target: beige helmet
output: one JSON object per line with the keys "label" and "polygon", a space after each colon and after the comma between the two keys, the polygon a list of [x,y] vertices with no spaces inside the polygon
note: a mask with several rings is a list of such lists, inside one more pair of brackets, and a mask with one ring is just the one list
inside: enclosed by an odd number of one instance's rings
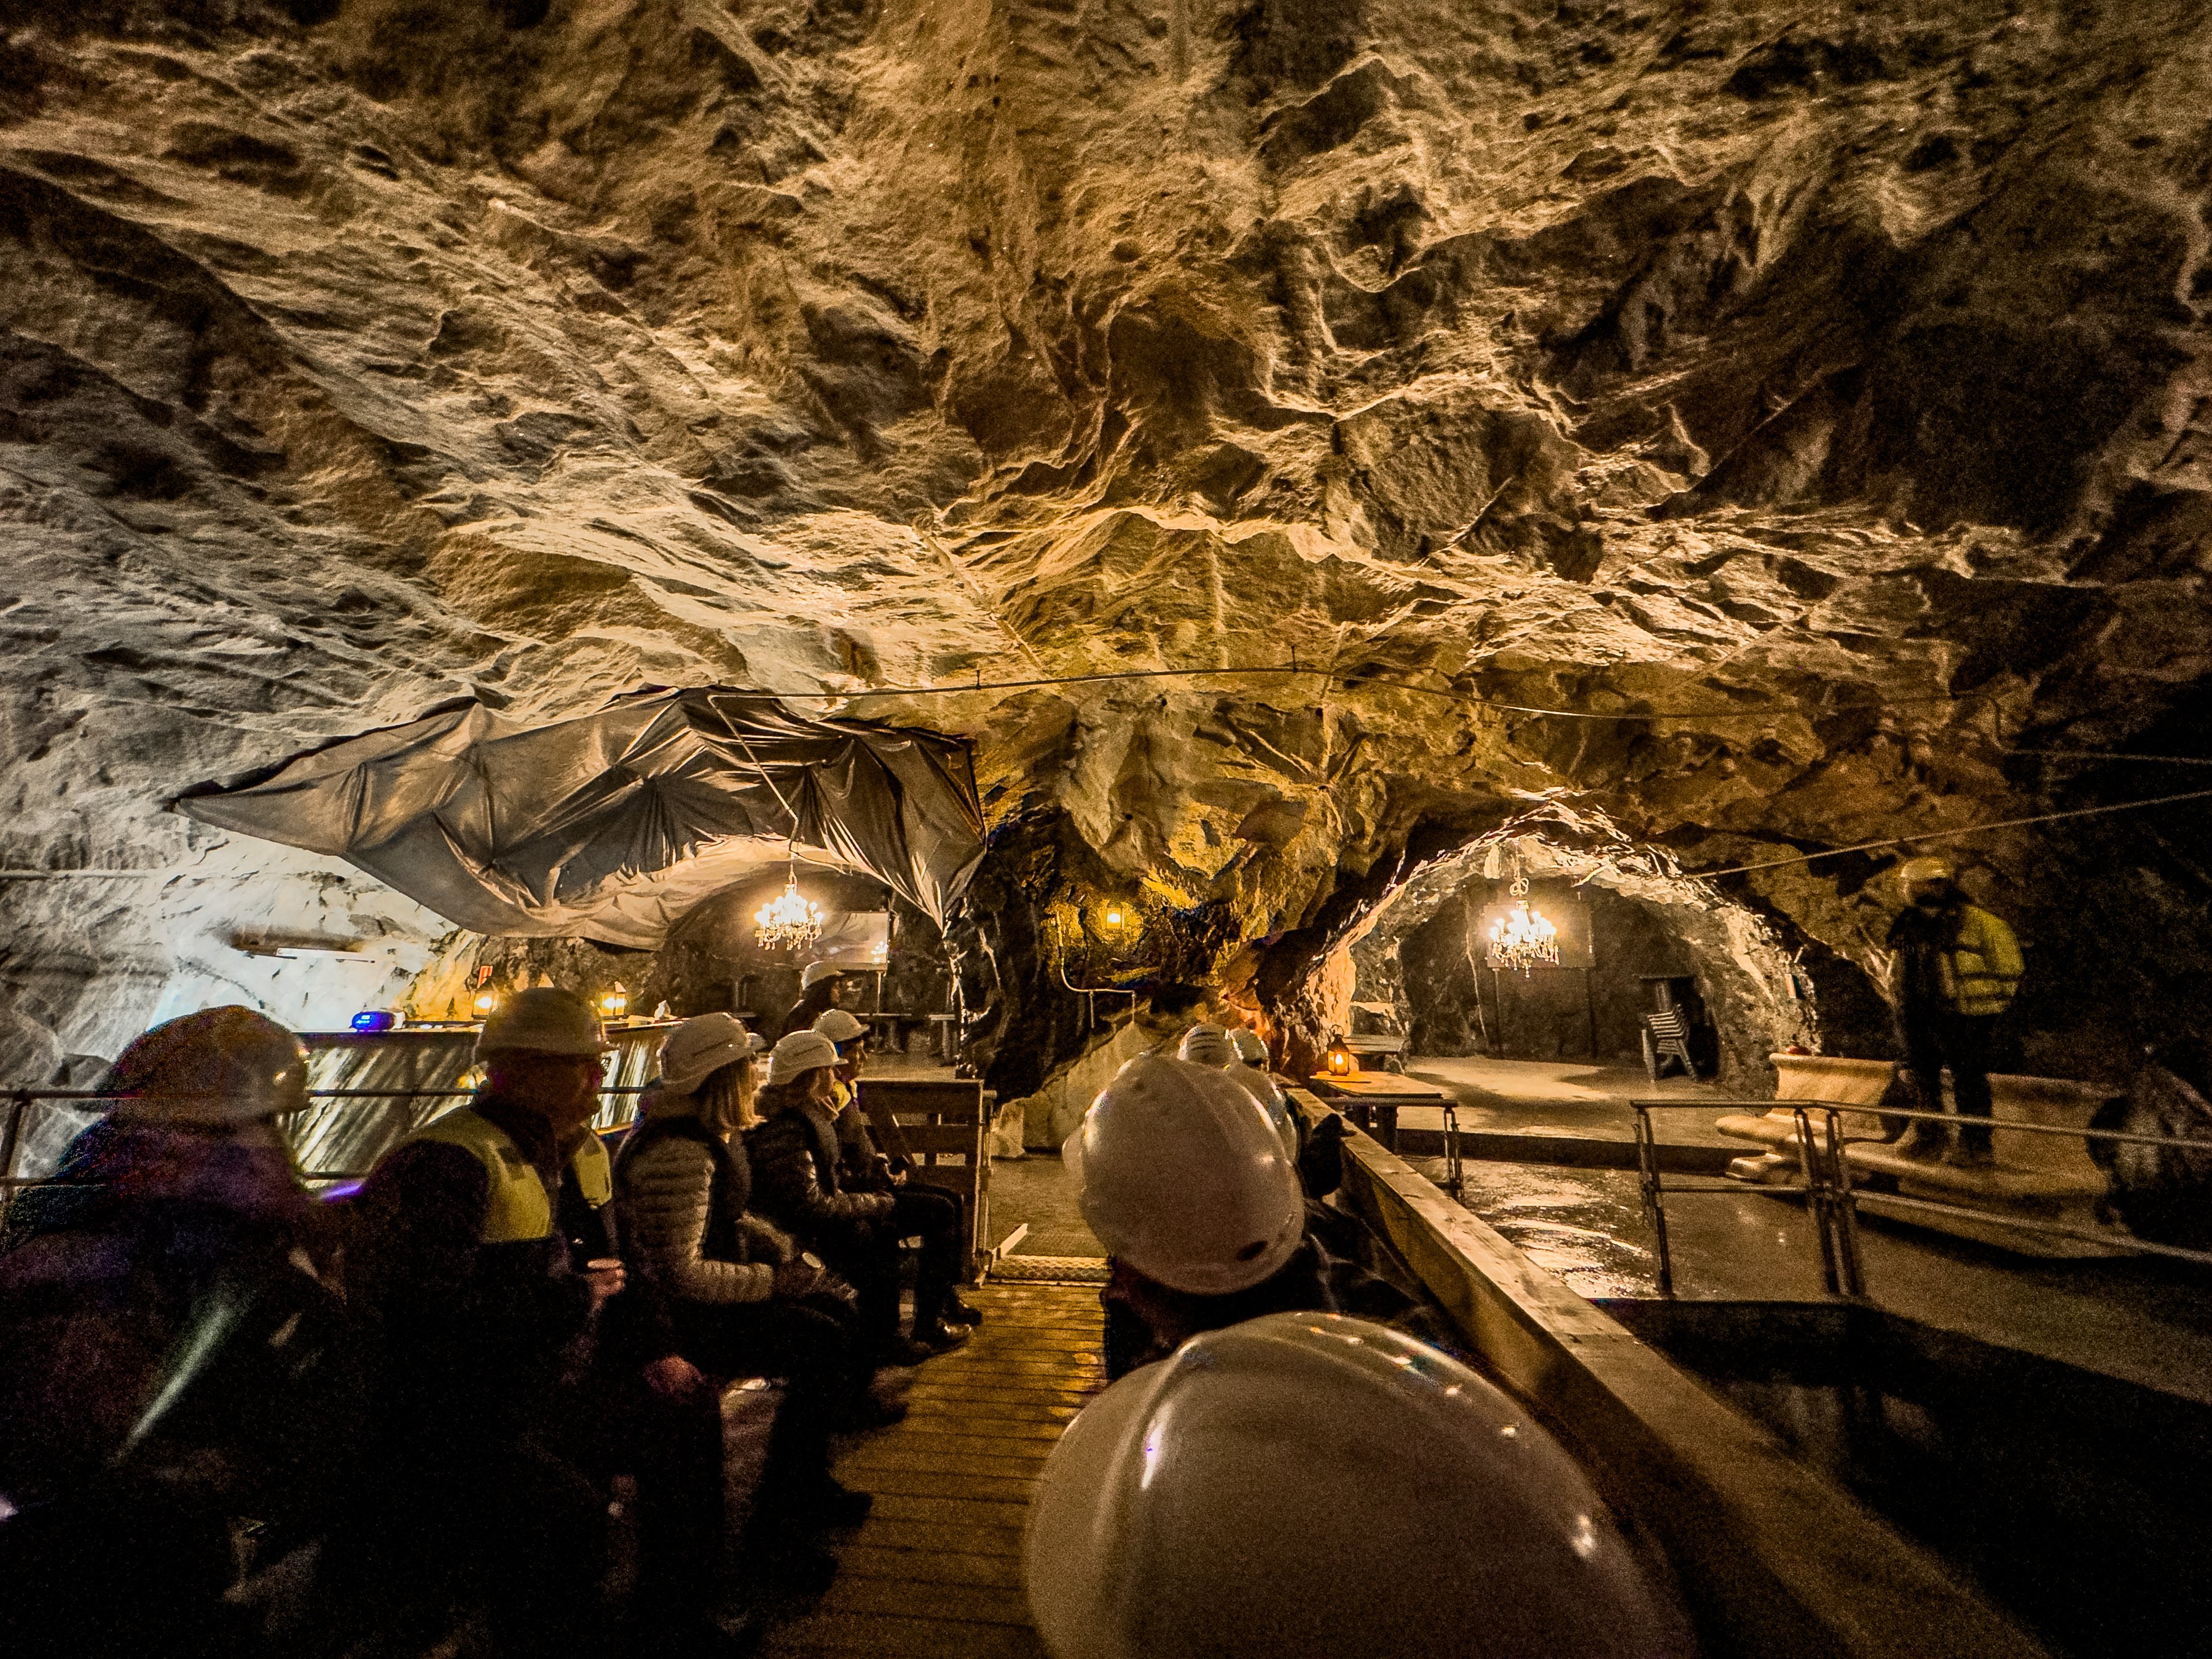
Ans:
{"label": "beige helmet", "polygon": [[765,1042],[728,1012],[714,1012],[686,1020],[668,1035],[660,1054],[661,1086],[665,1093],[689,1096],[720,1068],[764,1051]]}
{"label": "beige helmet", "polygon": [[1939,855],[1924,855],[1906,860],[1895,867],[1899,885],[1908,890],[1922,882],[1956,880],[1955,863],[1948,857]]}
{"label": "beige helmet", "polygon": [[1133,1371],[1085,1407],[1049,1454],[1031,1501],[1024,1554],[1030,1611],[1053,1659],[1291,1659],[1292,1656],[1358,1656],[1360,1659],[1687,1659],[1697,1644],[1664,1572],[1632,1553],[1574,1458],[1505,1394],[1459,1362],[1393,1329],[1335,1314],[1274,1314],[1193,1337],[1167,1359]]}
{"label": "beige helmet", "polygon": [[1267,1046],[1257,1032],[1248,1027],[1240,1026],[1229,1030],[1227,1034],[1232,1048],[1238,1060],[1264,1072],[1270,1069],[1271,1060]]}
{"label": "beige helmet", "polygon": [[811,1030],[826,1037],[834,1044],[841,1045],[866,1036],[869,1030],[866,1024],[844,1009],[833,1009],[826,1012],[814,1022]]}
{"label": "beige helmet", "polygon": [[609,1048],[599,1016],[584,998],[573,991],[550,986],[522,990],[506,1000],[487,1018],[473,1049],[478,1061],[495,1053],[520,1051],[564,1056],[599,1055]]}
{"label": "beige helmet", "polygon": [[1109,1253],[1158,1283],[1193,1294],[1226,1294],[1261,1283],[1286,1264],[1304,1237],[1304,1210],[1295,1166],[1255,1095],[1220,1069],[1146,1054],[1128,1061],[1100,1093],[1062,1153],[1080,1186],[1079,1208]]}
{"label": "beige helmet", "polygon": [[1226,1032],[1220,1025],[1210,1023],[1200,1023],[1190,1027],[1182,1037],[1176,1058],[1195,1064],[1220,1067],[1234,1062],[1235,1055]]}
{"label": "beige helmet", "polygon": [[842,967],[832,962],[820,961],[807,964],[801,971],[801,992],[810,989],[823,980],[841,976],[845,971]]}
{"label": "beige helmet", "polygon": [[815,1030],[803,1030],[785,1035],[770,1052],[767,1084],[775,1087],[793,1082],[811,1070],[835,1066],[839,1063],[836,1050],[830,1038]]}
{"label": "beige helmet", "polygon": [[213,1126],[252,1122],[307,1107],[307,1057],[296,1036],[260,1013],[234,1004],[186,1015],[156,1026],[131,1042],[110,1069],[102,1087],[118,1097],[112,1114],[118,1120],[172,1122]]}

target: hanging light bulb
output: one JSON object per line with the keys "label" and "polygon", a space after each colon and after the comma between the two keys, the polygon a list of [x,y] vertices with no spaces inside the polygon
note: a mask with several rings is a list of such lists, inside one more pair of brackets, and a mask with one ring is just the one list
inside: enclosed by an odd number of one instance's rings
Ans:
{"label": "hanging light bulb", "polygon": [[1557,928],[1539,911],[1532,910],[1527,901],[1530,884],[1517,868],[1510,889],[1511,906],[1505,915],[1492,922],[1488,940],[1488,964],[1495,970],[1529,973],[1537,963],[1557,965],[1559,955]]}
{"label": "hanging light bulb", "polygon": [[822,921],[820,905],[805,899],[798,890],[794,869],[788,874],[785,891],[756,912],[756,940],[766,949],[801,948],[811,944],[821,933]]}

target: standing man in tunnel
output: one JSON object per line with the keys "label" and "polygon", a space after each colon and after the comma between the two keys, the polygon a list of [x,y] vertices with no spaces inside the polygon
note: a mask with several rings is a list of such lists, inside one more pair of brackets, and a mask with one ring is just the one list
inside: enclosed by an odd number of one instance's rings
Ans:
{"label": "standing man in tunnel", "polygon": [[[1985,1166],[1992,1162],[1989,1067],[1994,1027],[2017,990],[2025,966],[2014,933],[2002,920],[1968,902],[1955,883],[1955,868],[1947,858],[1924,857],[1906,860],[1897,872],[1907,905],[1893,923],[1886,942],[1893,955],[1893,988],[1900,1036],[1923,1111],[1942,1111],[1942,1073],[1950,1068],[1957,1115],[1965,1121],[1946,1161],[1963,1166]],[[1939,1125],[1917,1121],[1898,1149],[1906,1157],[1929,1158],[1943,1152],[1946,1135]]]}

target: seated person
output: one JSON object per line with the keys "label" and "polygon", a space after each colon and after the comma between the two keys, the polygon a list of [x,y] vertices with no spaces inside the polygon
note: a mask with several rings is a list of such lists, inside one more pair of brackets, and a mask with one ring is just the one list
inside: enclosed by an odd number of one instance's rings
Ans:
{"label": "seated person", "polygon": [[858,1074],[868,1052],[868,1026],[843,1009],[831,1009],[812,1028],[836,1045],[840,1062],[836,1071],[838,1103],[836,1122],[848,1189],[890,1193],[895,1200],[891,1230],[901,1239],[919,1235],[922,1242],[916,1289],[916,1309],[933,1311],[945,1325],[974,1327],[982,1316],[957,1296],[964,1232],[962,1200],[957,1193],[924,1182],[911,1181],[902,1161],[898,1168],[878,1150],[858,1098]]}
{"label": "seated person", "polygon": [[313,1263],[329,1247],[328,1213],[303,1191],[276,1117],[307,1107],[306,1055],[295,1036],[257,1012],[231,1006],[172,1019],[131,1042],[106,1077],[113,1107],[72,1140],[52,1181],[25,1188],[7,1208],[0,1249],[0,1648],[9,1655],[218,1655],[244,1650],[250,1638],[244,1608],[224,1601],[237,1571],[232,1524],[247,1515],[264,1523],[261,1540],[313,1537],[343,1502],[352,1474],[347,1331],[339,1302]]}
{"label": "seated person", "polygon": [[[475,1046],[489,1078],[470,1103],[437,1118],[381,1160],[362,1191],[349,1265],[353,1306],[379,1338],[380,1365],[374,1387],[384,1492],[362,1557],[386,1582],[423,1589],[460,1570],[459,1589],[489,1603],[507,1653],[558,1655],[589,1650],[606,1557],[605,1477],[621,1472],[637,1476],[641,1560],[634,1605],[651,1638],[703,1653],[724,1645],[716,1574],[724,1512],[721,1419],[716,1395],[679,1352],[651,1281],[629,1284],[616,1248],[621,1225],[607,1157],[592,1129],[607,1044],[592,1008],[574,992],[547,987],[516,994],[487,1019]],[[793,1559],[792,1572],[826,1584],[835,1560],[821,1553]]]}
{"label": "seated person", "polygon": [[899,1243],[891,1193],[848,1190],[842,1177],[840,1145],[835,1126],[838,1055],[829,1038],[807,1030],[783,1036],[770,1054],[768,1081],[757,1101],[763,1121],[746,1134],[758,1212],[817,1254],[859,1290],[862,1326],[878,1364],[911,1365],[965,1339],[919,1303],[914,1337],[902,1337],[899,1328]]}
{"label": "seated person", "polygon": [[732,1136],[755,1092],[751,1057],[762,1042],[726,1012],[689,1019],[669,1035],[662,1051],[660,1076],[641,1097],[640,1115],[615,1163],[615,1187],[624,1209],[626,1259],[665,1297],[680,1353],[706,1372],[723,1376],[769,1374],[789,1382],[772,1434],[757,1512],[766,1516],[849,1526],[865,1518],[870,1500],[837,1483],[829,1473],[829,1440],[837,1419],[861,1408],[871,1370],[857,1358],[858,1318],[823,1265],[765,1220],[747,1212],[752,1178],[742,1143]]}
{"label": "seated person", "polygon": [[1149,1054],[1131,1060],[1104,1088],[1062,1152],[1079,1185],[1080,1212],[1109,1252],[1110,1279],[1101,1299],[1106,1317],[1105,1358],[1109,1378],[1165,1357],[1192,1336],[1280,1310],[1336,1311],[1396,1321],[1432,1341],[1442,1331],[1419,1304],[1348,1258],[1331,1253],[1314,1233],[1292,1158],[1243,1083],[1214,1067]]}

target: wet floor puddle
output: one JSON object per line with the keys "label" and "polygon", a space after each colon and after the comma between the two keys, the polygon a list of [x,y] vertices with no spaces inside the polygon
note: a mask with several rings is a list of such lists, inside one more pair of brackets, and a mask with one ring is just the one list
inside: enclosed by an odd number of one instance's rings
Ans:
{"label": "wet floor puddle", "polygon": [[1571,1175],[1529,1165],[1466,1162],[1462,1204],[1547,1269],[1559,1273],[1578,1294],[1589,1298],[1647,1297],[1656,1293],[1655,1267],[1632,1176],[1623,1194],[1608,1189],[1617,1183],[1579,1172]]}

